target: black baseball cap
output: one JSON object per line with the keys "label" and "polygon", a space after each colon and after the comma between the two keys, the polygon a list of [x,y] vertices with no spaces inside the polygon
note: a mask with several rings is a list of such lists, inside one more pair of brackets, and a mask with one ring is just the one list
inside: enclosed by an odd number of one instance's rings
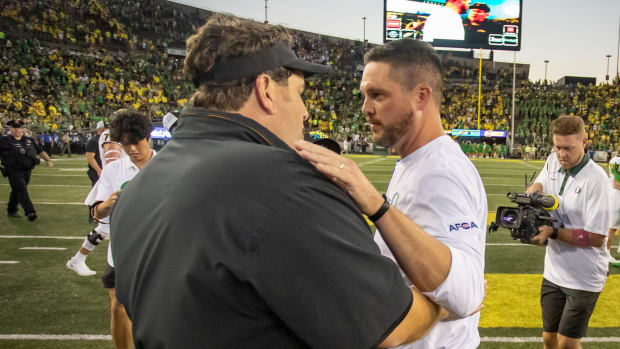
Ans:
{"label": "black baseball cap", "polygon": [[6,123],[7,126],[15,128],[20,128],[25,124],[22,121],[18,120],[11,120]]}
{"label": "black baseball cap", "polygon": [[217,63],[207,72],[196,76],[193,80],[195,87],[208,82],[218,84],[236,80],[244,77],[256,75],[260,73],[278,68],[283,67],[303,72],[305,77],[315,74],[329,73],[332,70],[330,66],[307,62],[299,59],[291,48],[285,42],[281,42],[273,46],[264,50],[253,53],[249,55],[231,58]]}
{"label": "black baseball cap", "polygon": [[469,6],[469,9],[478,9],[482,10],[486,12],[490,12],[490,8],[487,4],[481,3],[477,2],[479,3],[474,3],[474,4]]}

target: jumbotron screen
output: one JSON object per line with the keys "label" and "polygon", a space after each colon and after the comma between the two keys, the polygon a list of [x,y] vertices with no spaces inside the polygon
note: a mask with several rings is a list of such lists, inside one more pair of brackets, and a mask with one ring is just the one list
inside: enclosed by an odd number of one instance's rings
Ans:
{"label": "jumbotron screen", "polygon": [[418,39],[429,42],[436,47],[476,48],[519,51],[521,46],[522,18],[522,0],[384,0],[384,42],[406,38]]}

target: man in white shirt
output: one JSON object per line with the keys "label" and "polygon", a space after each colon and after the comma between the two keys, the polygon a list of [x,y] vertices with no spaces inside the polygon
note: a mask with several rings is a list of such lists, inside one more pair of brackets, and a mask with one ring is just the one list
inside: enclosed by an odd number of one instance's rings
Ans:
{"label": "man in white shirt", "polygon": [[611,186],[605,171],[585,154],[586,137],[584,123],[580,117],[563,115],[552,122],[553,143],[555,152],[550,155],[535,182],[527,189],[526,193],[538,192],[555,195],[559,202],[557,210],[550,212],[557,221],[553,226],[539,226],[539,234],[532,238],[532,243],[541,245],[547,242],[544,270],[540,301],[542,310],[544,348],[581,348],[581,338],[586,335],[589,320],[606,280],[608,271],[608,256],[605,244],[608,230],[611,225]]}
{"label": "man in white shirt", "polygon": [[[109,218],[105,217],[98,221],[98,225],[88,233],[82,245],[74,256],[66,262],[67,269],[71,270],[80,276],[89,276],[97,274],[86,265],[87,257],[103,240],[109,236]],[[103,168],[110,163],[126,156],[120,143],[112,141],[109,129],[105,129],[100,135],[98,143],[100,160]],[[91,190],[85,200],[85,204],[91,206],[94,202],[97,195],[97,184]]]}
{"label": "man in white shirt", "polygon": [[461,15],[467,13],[470,4],[470,0],[446,0],[446,5],[439,7],[430,14],[426,20],[423,30],[423,40],[431,43],[434,39],[455,40],[464,40],[465,32]]}
{"label": "man in white shirt", "polygon": [[[96,186],[96,195],[93,207],[93,216],[98,220],[109,217],[119,195],[125,187],[149,161],[155,153],[150,147],[150,134],[153,128],[150,119],[142,113],[127,109],[121,109],[115,113],[110,129],[111,139],[119,142],[127,156],[119,160],[108,164],[103,170],[100,178]],[[114,344],[117,349],[124,348],[133,348],[132,325],[122,304],[117,301],[115,294],[115,278],[114,265],[110,243],[107,255],[108,268],[102,279],[104,288],[108,289],[111,303],[111,332]]]}
{"label": "man in white shirt", "polygon": [[402,158],[397,164],[384,199],[366,178],[353,161],[324,151],[305,142],[297,142],[296,146],[301,156],[316,164],[317,168],[347,191],[380,232],[375,239],[383,254],[396,261],[402,269],[416,270],[415,274],[406,281],[453,314],[451,321],[440,322],[425,337],[406,346],[406,348],[475,348],[481,343],[478,331],[479,311],[484,295],[484,253],[485,249],[487,205],[485,190],[476,169],[452,139],[444,134],[439,113],[443,87],[443,73],[439,59],[430,44],[417,40],[404,39],[387,43],[368,52],[365,57],[366,64],[361,83],[361,91],[365,98],[362,110],[370,122],[373,139],[377,145],[395,148]]}
{"label": "man in white shirt", "polygon": [[[616,151],[616,155],[609,161],[609,175],[612,186],[612,202],[611,206],[612,210],[612,217],[611,224],[608,234],[608,238],[607,247],[609,255],[609,261],[613,266],[620,267],[620,261],[615,259],[611,254],[611,249],[616,232],[620,235],[620,179],[620,171],[618,167],[620,164],[620,157]],[[620,243],[616,252],[620,253]]]}

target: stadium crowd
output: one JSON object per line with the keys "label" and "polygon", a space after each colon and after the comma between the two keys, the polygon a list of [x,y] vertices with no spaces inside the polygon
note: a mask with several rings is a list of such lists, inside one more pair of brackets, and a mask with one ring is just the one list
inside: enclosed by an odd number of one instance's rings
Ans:
{"label": "stadium crowd", "polygon": [[[67,133],[78,152],[96,123],[121,107],[130,106],[157,121],[168,111],[184,107],[193,85],[182,74],[183,55],[173,48],[184,46],[183,41],[210,16],[207,11],[190,10],[163,0],[138,1],[134,0],[115,1],[109,0],[43,1],[27,0],[18,2],[3,2],[0,9],[0,118],[3,124],[12,119],[22,119],[36,136],[49,132],[52,138],[62,137],[57,133]],[[582,86],[556,86],[543,82],[529,82],[521,76],[516,94],[515,144],[518,152],[529,158],[543,158],[549,151],[550,121],[562,114],[576,114],[584,117],[589,138],[588,149],[605,151],[617,148],[620,125],[620,94],[619,83]],[[297,32],[294,48],[300,58],[333,66],[333,72],[327,76],[310,81],[303,95],[310,114],[306,127],[341,141],[356,139],[352,146],[361,149],[361,142],[369,138],[369,126],[361,112],[363,98],[359,90],[363,55],[372,45],[358,41],[332,38],[311,33]],[[441,112],[444,129],[510,130],[512,94],[511,88],[512,72],[505,70],[482,70],[482,101],[478,125],[478,70],[447,59],[444,63],[446,86]],[[488,144],[489,150],[477,150],[482,144],[466,147],[467,140],[461,140],[471,156],[504,156],[499,144]]]}

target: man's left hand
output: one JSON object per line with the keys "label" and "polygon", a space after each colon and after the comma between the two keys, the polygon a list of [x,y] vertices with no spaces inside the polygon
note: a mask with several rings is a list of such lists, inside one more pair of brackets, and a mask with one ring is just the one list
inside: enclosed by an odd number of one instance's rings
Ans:
{"label": "man's left hand", "polygon": [[46,166],[49,168],[52,168],[53,166],[53,162],[51,159],[44,161],[46,162]]}
{"label": "man's left hand", "polygon": [[540,226],[538,229],[539,233],[533,237],[531,239],[532,244],[537,245],[544,246],[548,239],[552,234],[553,232],[553,227],[548,226],[544,225],[545,226]]}

